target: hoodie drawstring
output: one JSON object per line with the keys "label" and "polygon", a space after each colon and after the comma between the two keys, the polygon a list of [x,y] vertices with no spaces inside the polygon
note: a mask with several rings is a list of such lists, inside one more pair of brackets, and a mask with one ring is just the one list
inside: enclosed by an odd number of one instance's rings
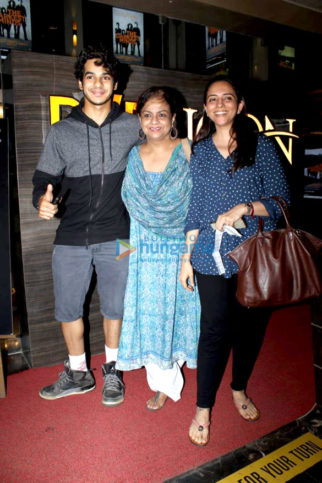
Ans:
{"label": "hoodie drawstring", "polygon": [[101,179],[100,192],[97,201],[96,205],[96,209],[97,209],[100,203],[102,197],[104,182],[104,171],[105,155],[104,144],[102,134],[101,127],[99,127],[100,138],[101,144],[102,153],[101,172]]}
{"label": "hoodie drawstring", "polygon": [[88,124],[86,124],[87,132],[87,136],[88,154],[88,164],[89,174],[90,192],[89,207],[91,207],[93,194],[92,180],[91,165],[90,145],[89,127]]}
{"label": "hoodie drawstring", "polygon": [[111,163],[112,161],[112,139],[111,128],[112,120],[109,124],[109,142],[110,158]]}

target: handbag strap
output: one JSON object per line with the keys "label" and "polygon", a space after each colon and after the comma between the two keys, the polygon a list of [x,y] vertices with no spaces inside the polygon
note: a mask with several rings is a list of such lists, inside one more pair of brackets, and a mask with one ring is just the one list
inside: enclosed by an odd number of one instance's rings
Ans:
{"label": "handbag strap", "polygon": [[[279,196],[271,196],[270,198],[275,200],[277,202],[284,217],[287,229],[292,230],[293,230],[292,226],[290,225],[289,218],[289,212],[287,203],[285,199]],[[262,217],[258,217],[258,229],[257,233],[260,234],[263,230],[264,225],[264,221]]]}
{"label": "handbag strap", "polygon": [[190,164],[191,148],[190,144],[187,138],[185,138],[181,140],[181,143],[186,157],[188,162],[188,164]]}
{"label": "handbag strap", "polygon": [[280,196],[272,196],[271,198],[275,200],[278,204],[284,217],[286,224],[286,225],[289,229],[293,229],[292,228],[290,224],[289,219],[290,216],[287,203],[285,199]]}

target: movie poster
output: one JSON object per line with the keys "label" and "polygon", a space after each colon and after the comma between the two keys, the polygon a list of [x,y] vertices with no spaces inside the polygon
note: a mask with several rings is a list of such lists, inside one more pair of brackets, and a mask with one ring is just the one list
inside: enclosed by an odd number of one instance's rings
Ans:
{"label": "movie poster", "polygon": [[206,67],[211,68],[217,65],[224,64],[226,61],[226,30],[215,28],[217,27],[206,26],[205,30],[206,32]]}
{"label": "movie poster", "polygon": [[0,0],[0,48],[18,49],[25,50],[31,50],[31,27],[30,4],[30,0]]}
{"label": "movie poster", "polygon": [[304,152],[304,166],[305,164],[304,173],[304,198],[322,198],[322,148],[318,147],[313,147],[309,148],[306,148]]}
{"label": "movie poster", "polygon": [[282,49],[278,50],[278,65],[283,68],[291,70],[295,70],[295,48],[290,46],[284,46]]}
{"label": "movie poster", "polygon": [[144,37],[143,14],[139,12],[121,9],[113,7],[113,43],[115,56],[121,61],[132,64],[143,64],[144,60]]}

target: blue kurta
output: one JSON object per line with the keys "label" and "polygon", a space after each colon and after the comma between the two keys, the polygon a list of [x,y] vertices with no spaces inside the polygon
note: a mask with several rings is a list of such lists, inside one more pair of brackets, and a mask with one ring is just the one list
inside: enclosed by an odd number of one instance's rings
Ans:
{"label": "blue kurta", "polygon": [[[130,244],[137,249],[130,255],[128,280],[125,297],[124,308],[124,315],[117,362],[117,367],[122,370],[129,370],[138,368],[146,365],[150,362],[157,364],[160,368],[169,369],[175,361],[182,360],[186,361],[188,367],[195,368],[196,364],[200,322],[200,308],[198,291],[190,292],[183,289],[178,279],[180,270],[182,249],[184,249],[185,241],[182,225],[182,235],[171,237],[153,232],[131,217]],[[156,194],[165,173],[150,173],[144,172],[147,189]],[[168,164],[186,162],[181,148],[174,150],[172,158]],[[141,163],[138,149],[134,149],[130,154],[132,161]]]}

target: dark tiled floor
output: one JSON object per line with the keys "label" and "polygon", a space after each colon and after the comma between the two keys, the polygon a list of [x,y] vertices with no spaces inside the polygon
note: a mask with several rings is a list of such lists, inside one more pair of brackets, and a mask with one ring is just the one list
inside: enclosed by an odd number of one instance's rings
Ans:
{"label": "dark tiled floor", "polygon": [[291,480],[294,483],[321,483],[322,479],[322,462],[321,462],[310,468],[305,472],[297,476]]}
{"label": "dark tiled floor", "polygon": [[[322,408],[316,408],[305,416],[267,435],[262,438],[232,452],[216,459],[190,471],[166,481],[165,483],[214,483],[231,474],[252,463],[258,459],[287,444],[309,431],[322,439]],[[322,461],[289,481],[299,483],[322,483]]]}

